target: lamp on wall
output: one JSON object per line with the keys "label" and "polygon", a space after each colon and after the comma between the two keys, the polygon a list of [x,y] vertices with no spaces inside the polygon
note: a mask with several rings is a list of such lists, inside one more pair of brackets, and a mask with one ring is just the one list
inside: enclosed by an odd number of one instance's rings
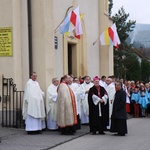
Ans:
{"label": "lamp on wall", "polygon": [[54,43],[55,49],[58,49],[58,37],[56,36],[54,36]]}

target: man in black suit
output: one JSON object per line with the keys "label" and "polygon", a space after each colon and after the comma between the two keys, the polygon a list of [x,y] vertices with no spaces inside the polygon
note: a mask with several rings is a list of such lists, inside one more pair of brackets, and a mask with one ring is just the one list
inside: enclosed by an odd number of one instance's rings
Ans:
{"label": "man in black suit", "polygon": [[124,135],[127,134],[127,125],[126,118],[127,120],[126,107],[126,94],[122,87],[122,83],[120,82],[116,82],[115,86],[116,90],[115,98],[113,103],[113,107],[111,119],[111,125],[110,132],[116,132],[118,133],[114,135],[122,136],[126,136]]}

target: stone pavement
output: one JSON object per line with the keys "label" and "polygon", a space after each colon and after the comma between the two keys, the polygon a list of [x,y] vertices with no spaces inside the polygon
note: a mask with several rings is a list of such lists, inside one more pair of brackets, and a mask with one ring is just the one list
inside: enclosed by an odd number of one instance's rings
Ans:
{"label": "stone pavement", "polygon": [[[48,150],[66,142],[70,141],[77,138],[89,133],[89,126],[87,125],[82,125],[81,128],[81,130],[76,130],[78,131],[74,134],[76,135],[59,135],[61,134],[57,131],[51,131],[47,130],[42,132],[42,134],[34,135],[28,135],[24,130],[24,129],[9,128],[3,127],[0,126],[0,137],[1,141],[0,146],[0,150]],[[128,115],[128,119],[132,118],[132,116]]]}
{"label": "stone pavement", "polygon": [[47,130],[42,132],[42,134],[34,135],[29,135],[22,129],[9,128],[1,127],[0,125],[0,135],[1,141],[0,146],[0,150],[48,150],[63,143],[67,142],[84,135],[89,133],[89,126],[87,125],[82,125],[81,130],[76,130],[78,131],[74,134],[76,135],[59,135],[61,134],[57,131],[51,131]]}

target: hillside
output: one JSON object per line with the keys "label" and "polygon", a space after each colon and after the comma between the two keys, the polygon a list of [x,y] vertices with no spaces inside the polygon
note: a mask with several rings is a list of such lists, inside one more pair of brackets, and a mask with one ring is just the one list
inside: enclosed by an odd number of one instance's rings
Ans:
{"label": "hillside", "polygon": [[150,48],[150,24],[137,24],[133,32],[129,34],[131,35],[129,36],[130,40],[131,45],[132,44],[137,43],[142,45],[143,46],[145,47],[143,48]]}

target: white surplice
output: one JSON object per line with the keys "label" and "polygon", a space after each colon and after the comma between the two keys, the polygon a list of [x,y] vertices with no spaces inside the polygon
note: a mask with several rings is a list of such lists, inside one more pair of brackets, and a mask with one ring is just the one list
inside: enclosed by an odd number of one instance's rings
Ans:
{"label": "white surplice", "polygon": [[26,131],[30,131],[43,130],[41,129],[45,128],[45,112],[44,101],[43,96],[44,98],[44,92],[42,92],[38,83],[39,82],[34,81],[31,79],[30,78],[26,84],[24,93],[23,104],[23,109],[22,114],[26,124]]}
{"label": "white surplice", "polygon": [[110,128],[111,120],[112,111],[114,98],[116,92],[115,87],[113,84],[110,84],[106,86],[105,89],[107,92],[109,100],[109,123],[108,130]]}
{"label": "white surplice", "polygon": [[47,120],[47,128],[51,130],[55,130],[59,128],[58,127],[56,123],[56,113],[55,113],[57,108],[56,107],[56,106],[57,94],[58,96],[57,91],[57,87],[59,86],[54,86],[56,85],[52,84],[48,87],[47,91],[46,100],[46,104]]}
{"label": "white surplice", "polygon": [[81,119],[81,101],[80,92],[81,94],[80,88],[80,84],[75,83],[71,83],[73,84],[68,85],[72,90],[74,93],[76,102],[77,116],[78,114]]}
{"label": "white surplice", "polygon": [[86,93],[85,92],[91,88],[94,84],[90,82],[88,85],[85,81],[82,85],[81,83],[81,95],[80,95],[82,100],[81,101],[81,124],[84,124],[89,123],[89,109],[88,98],[88,94]]}

